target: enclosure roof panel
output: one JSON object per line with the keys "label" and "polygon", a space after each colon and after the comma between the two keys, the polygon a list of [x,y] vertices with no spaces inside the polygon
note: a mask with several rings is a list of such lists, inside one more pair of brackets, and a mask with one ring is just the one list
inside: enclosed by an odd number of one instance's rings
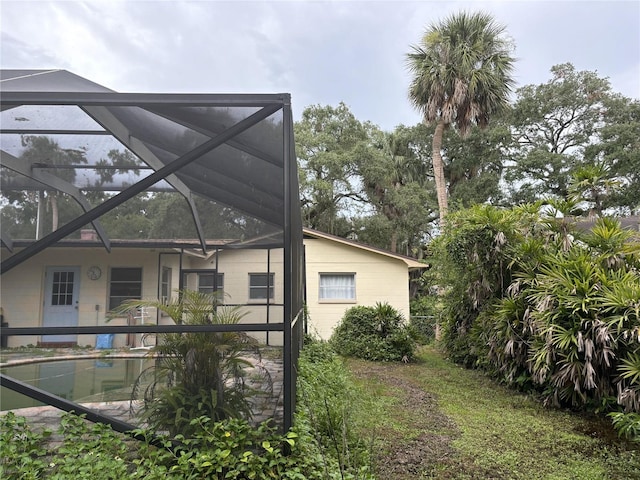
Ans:
{"label": "enclosure roof panel", "polygon": [[1,90],[5,92],[112,92],[112,90],[95,83],[65,70],[0,70],[0,74]]}
{"label": "enclosure roof panel", "polygon": [[[256,238],[270,238],[284,231],[287,215],[299,216],[290,98],[289,94],[195,94],[119,93],[64,70],[1,70],[0,81],[2,176],[0,180],[3,190],[43,190],[40,178],[57,176],[66,182],[70,191],[75,189],[85,193],[113,191],[115,196],[67,224],[68,234],[79,232],[78,222],[86,220],[84,226],[139,194],[162,191],[180,193],[189,205],[203,250],[207,247],[202,223],[212,225],[215,221],[201,222],[211,211],[195,204],[194,195],[236,214],[236,226],[245,226],[251,231],[239,236],[246,241]],[[32,138],[42,138],[39,153]],[[25,163],[17,168],[16,161]]]}

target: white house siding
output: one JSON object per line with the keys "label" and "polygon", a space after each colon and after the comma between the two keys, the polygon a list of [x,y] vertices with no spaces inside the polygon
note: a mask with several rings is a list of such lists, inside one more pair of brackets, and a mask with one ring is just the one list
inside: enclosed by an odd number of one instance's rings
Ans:
{"label": "white house siding", "polygon": [[[378,302],[387,302],[408,318],[409,310],[408,268],[404,261],[389,256],[329,240],[320,238],[305,239],[307,292],[307,305],[309,316],[309,331],[324,339],[328,339],[348,308],[358,305],[373,306]],[[319,300],[319,277],[321,273],[355,273],[356,300],[352,302],[328,302]]]}
{"label": "white house siding", "polygon": [[[157,299],[159,295],[159,267],[166,266],[172,269],[171,288],[174,294],[180,283],[180,255],[173,249],[135,248],[115,247],[110,254],[102,248],[75,248],[53,247],[40,253],[2,276],[1,303],[6,321],[12,326],[42,326],[45,268],[52,266],[80,266],[80,297],[78,308],[80,326],[106,325],[106,309],[108,305],[110,267],[141,267],[143,271],[142,292],[143,299]],[[408,319],[409,313],[408,265],[405,260],[383,252],[372,251],[366,247],[322,237],[318,238],[305,238],[307,307],[309,315],[309,331],[327,340],[347,309],[355,305],[373,306],[378,302],[388,302]],[[224,275],[225,303],[242,305],[243,323],[283,322],[284,289],[283,249],[271,250],[269,267],[267,267],[267,251],[258,249],[227,250],[211,254],[205,258],[184,253],[182,260],[182,269],[216,270]],[[352,302],[319,302],[319,277],[320,273],[355,273],[356,300]],[[249,273],[267,273],[267,269],[274,274],[275,297],[267,310],[265,301],[249,301]],[[9,346],[36,344],[39,337],[14,336],[9,338]],[[170,318],[149,310],[144,321],[163,324],[173,323]],[[90,266],[98,266],[103,272],[98,280],[90,280],[86,275]],[[78,337],[78,345],[95,345],[96,335],[83,335]],[[268,344],[282,345],[282,332],[273,332],[268,335]],[[126,346],[126,334],[116,334],[113,347]],[[127,318],[112,319],[109,325],[126,325]],[[262,342],[267,342],[266,333],[255,333],[255,337]],[[136,335],[135,343],[140,346],[140,335]]]}
{"label": "white house siding", "polygon": [[[156,299],[158,295],[158,259],[159,252],[151,249],[124,249],[112,250],[111,255],[102,248],[57,248],[53,247],[40,253],[3,275],[1,288],[2,296],[1,303],[5,320],[11,326],[42,326],[46,267],[62,266],[69,267],[80,266],[78,314],[78,326],[105,325],[109,291],[109,273],[111,267],[142,267],[142,298]],[[8,346],[12,347],[37,343],[40,338],[36,336],[13,336],[8,338]],[[178,284],[179,259],[177,255],[162,256],[162,262],[172,267],[173,281],[176,288]],[[77,341],[80,346],[95,345],[96,335],[79,335]],[[93,281],[87,277],[87,269],[92,266],[97,266],[103,271],[99,279]],[[114,347],[125,345],[126,335],[120,334],[114,338]],[[111,325],[126,325],[126,317],[111,320]],[[155,322],[156,312],[149,312],[151,322]]]}
{"label": "white house siding", "polygon": [[[218,251],[217,270],[224,275],[224,302],[228,304],[240,304],[243,317],[240,323],[265,323],[269,321],[275,323],[283,322],[284,310],[282,306],[284,298],[283,249],[270,250],[268,265],[266,250],[253,249],[233,250],[229,249]],[[262,300],[249,300],[249,273],[268,273],[267,269],[274,274],[274,296],[267,312],[266,302]],[[216,258],[213,256],[207,260],[191,258],[189,268],[198,269],[216,269]],[[282,333],[276,332],[271,332],[268,339],[268,343],[272,345],[283,345]],[[258,332],[251,334],[261,342],[267,343],[267,334]]]}

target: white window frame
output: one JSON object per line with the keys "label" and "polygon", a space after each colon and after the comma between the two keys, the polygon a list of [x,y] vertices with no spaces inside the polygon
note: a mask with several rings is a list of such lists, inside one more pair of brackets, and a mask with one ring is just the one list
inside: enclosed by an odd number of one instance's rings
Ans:
{"label": "white window frame", "polygon": [[[318,282],[318,299],[320,303],[356,303],[357,299],[356,292],[356,272],[320,272]],[[339,278],[344,279],[348,278],[351,279],[351,285],[344,284],[340,285]],[[327,284],[332,278],[336,281],[334,286]],[[345,293],[343,296],[341,291]]]}

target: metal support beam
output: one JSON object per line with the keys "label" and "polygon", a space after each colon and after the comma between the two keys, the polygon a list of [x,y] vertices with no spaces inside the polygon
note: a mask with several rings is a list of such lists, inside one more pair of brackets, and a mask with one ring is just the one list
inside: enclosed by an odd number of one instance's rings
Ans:
{"label": "metal support beam", "polygon": [[158,106],[171,105],[187,107],[192,106],[247,107],[268,107],[277,103],[280,107],[289,94],[245,94],[241,95],[227,94],[176,94],[154,93],[119,93],[111,91],[105,92],[50,92],[28,91],[12,91],[5,89],[0,91],[0,105],[2,110],[25,105],[49,105],[96,106]]}
{"label": "metal support beam", "polygon": [[175,324],[169,325],[143,325],[110,326],[105,325],[83,326],[49,327],[12,327],[2,328],[2,336],[21,335],[65,335],[78,334],[76,335],[110,333],[114,334],[123,333],[165,333],[235,332],[239,331],[248,332],[275,331],[283,331],[285,323],[272,323],[268,324],[260,323],[241,323],[239,324],[186,325]]}
{"label": "metal support beam", "polygon": [[68,400],[36,387],[12,378],[4,374],[0,374],[0,386],[5,387],[34,399],[38,401],[55,407],[67,412],[72,412],[78,415],[85,415],[87,420],[97,423],[109,424],[114,430],[123,433],[130,433],[138,427],[127,423],[113,417],[101,414],[80,404]]}
{"label": "metal support beam", "polygon": [[295,406],[295,367],[293,363],[294,356],[293,349],[298,347],[293,344],[292,326],[293,314],[293,268],[294,264],[292,243],[293,237],[292,233],[290,189],[291,188],[290,167],[291,158],[290,139],[289,133],[292,128],[292,120],[290,103],[286,103],[283,110],[283,141],[284,163],[283,174],[284,196],[283,222],[284,226],[284,321],[285,325],[284,330],[283,370],[284,412],[284,432],[288,431],[293,425]]}
{"label": "metal support beam", "polygon": [[[152,167],[156,171],[164,167],[164,163],[157,158],[143,143],[136,140],[118,118],[113,115],[109,110],[103,107],[88,107],[81,108],[92,118],[110,132],[118,140],[148,165]],[[203,252],[206,252],[206,239],[190,189],[177,177],[173,174],[166,176],[165,181],[168,183],[187,200],[201,245]]]}

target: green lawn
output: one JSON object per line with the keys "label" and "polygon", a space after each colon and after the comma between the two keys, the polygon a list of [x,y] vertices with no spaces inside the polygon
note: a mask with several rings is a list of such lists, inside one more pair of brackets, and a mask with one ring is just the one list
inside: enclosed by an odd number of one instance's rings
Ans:
{"label": "green lawn", "polygon": [[366,432],[377,439],[374,455],[380,478],[392,478],[396,480],[420,478],[459,479],[640,479],[640,452],[637,445],[619,441],[607,421],[568,412],[544,408],[537,400],[499,385],[478,371],[467,370],[446,361],[434,347],[426,347],[419,353],[419,362],[411,364],[383,364],[352,360],[347,362],[359,383],[371,397],[379,400],[366,419]]}

